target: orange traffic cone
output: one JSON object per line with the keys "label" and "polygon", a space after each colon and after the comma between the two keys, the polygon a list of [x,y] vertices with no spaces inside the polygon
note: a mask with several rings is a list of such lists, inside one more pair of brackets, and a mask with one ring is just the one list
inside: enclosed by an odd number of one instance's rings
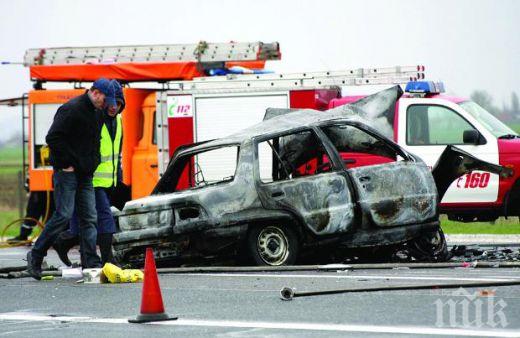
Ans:
{"label": "orange traffic cone", "polygon": [[145,265],[144,280],[142,292],[142,300],[140,314],[134,319],[129,319],[129,323],[141,323],[157,321],[174,320],[178,318],[170,316],[164,312],[164,307],[154,257],[151,247],[146,249]]}

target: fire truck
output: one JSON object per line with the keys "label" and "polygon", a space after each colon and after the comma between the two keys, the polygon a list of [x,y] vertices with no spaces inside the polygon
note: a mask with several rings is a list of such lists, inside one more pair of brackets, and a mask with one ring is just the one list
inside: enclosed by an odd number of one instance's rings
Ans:
{"label": "fire truck", "polygon": [[21,102],[24,113],[24,135],[29,136],[24,140],[28,145],[27,171],[29,191],[46,191],[52,189],[52,169],[42,151],[46,150],[45,137],[58,107],[72,98],[83,93],[93,81],[100,77],[119,80],[123,85],[126,107],[122,114],[123,128],[122,162],[124,183],[131,187],[131,198],[137,198],[149,194],[159,178],[163,162],[158,162],[159,158],[167,158],[178,145],[193,142],[196,128],[193,119],[192,108],[184,105],[187,101],[179,98],[179,111],[174,113],[176,118],[181,113],[190,118],[175,119],[168,123],[168,117],[156,113],[161,93],[167,90],[170,81],[175,80],[189,81],[195,78],[204,76],[211,71],[235,69],[252,69],[258,72],[263,69],[266,61],[280,59],[281,55],[278,43],[249,42],[209,43],[203,41],[197,44],[184,44],[164,45],[31,49],[26,51],[23,64],[30,68],[30,74],[34,89],[29,92]]}
{"label": "fire truck", "polygon": [[[123,182],[131,188],[131,199],[149,195],[164,170],[175,150],[182,145],[222,137],[261,121],[267,108],[304,108],[326,110],[359,100],[364,95],[348,95],[348,88],[375,85],[385,86],[407,84],[407,94],[400,99],[391,117],[392,138],[398,143],[423,158],[428,165],[433,166],[446,144],[454,144],[484,160],[511,168],[516,172],[510,179],[487,173],[473,172],[453,183],[442,202],[441,209],[451,217],[462,221],[491,220],[503,215],[518,215],[520,211],[520,137],[471,101],[442,95],[438,87],[424,81],[424,66],[401,66],[381,68],[364,68],[334,71],[283,74],[265,73],[265,61],[281,59],[279,43],[210,43],[202,42],[197,44],[174,45],[125,46],[31,49],[26,52],[24,63],[29,68],[34,87],[27,95],[28,111],[23,118],[27,121],[28,167],[29,187],[31,191],[52,190],[52,169],[41,152],[45,147],[45,137],[57,108],[71,98],[84,92],[89,83],[100,77],[116,79],[125,85],[126,108],[122,114],[124,135],[122,149]],[[450,121],[457,135],[445,142],[437,138],[433,127],[440,121]],[[358,162],[359,166],[373,164],[369,158]],[[451,120],[443,115],[446,110],[457,116]],[[57,85],[59,89],[45,88]],[[414,135],[423,139],[413,140]],[[213,162],[218,166],[218,157]]]}

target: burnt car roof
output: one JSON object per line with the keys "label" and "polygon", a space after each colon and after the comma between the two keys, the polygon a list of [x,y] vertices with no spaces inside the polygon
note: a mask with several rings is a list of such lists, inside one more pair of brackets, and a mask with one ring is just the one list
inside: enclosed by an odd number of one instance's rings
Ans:
{"label": "burnt car roof", "polygon": [[320,111],[308,109],[293,111],[283,115],[274,117],[242,130],[234,134],[190,147],[187,147],[181,152],[194,151],[231,144],[239,144],[251,139],[257,137],[285,132],[289,132],[304,127],[311,127],[320,124],[324,122],[337,120],[342,121],[360,122],[369,125],[369,122],[356,114],[353,110],[347,109],[338,110]]}
{"label": "burnt car roof", "polygon": [[391,139],[393,135],[393,114],[389,113],[395,106],[396,100],[402,95],[402,91],[399,86],[395,86],[368,96],[357,102],[324,111],[320,111],[311,109],[303,109],[299,110],[291,109],[275,109],[271,108],[267,111],[263,121],[240,131],[229,136],[186,147],[179,152],[182,153],[195,151],[231,144],[240,144],[247,140],[260,136],[288,132],[304,127],[311,127],[327,121],[342,121],[359,122],[371,127],[379,133]]}

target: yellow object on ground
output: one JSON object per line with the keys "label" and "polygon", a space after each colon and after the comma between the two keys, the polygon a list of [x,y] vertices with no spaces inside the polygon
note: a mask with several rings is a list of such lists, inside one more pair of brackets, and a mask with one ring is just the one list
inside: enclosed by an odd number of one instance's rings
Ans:
{"label": "yellow object on ground", "polygon": [[111,263],[106,263],[103,268],[102,271],[103,274],[110,283],[133,283],[142,281],[144,279],[144,275],[142,271],[138,269],[122,269]]}
{"label": "yellow object on ground", "polygon": [[49,280],[54,280],[54,276],[43,276],[42,275],[41,280],[47,280],[51,281]]}

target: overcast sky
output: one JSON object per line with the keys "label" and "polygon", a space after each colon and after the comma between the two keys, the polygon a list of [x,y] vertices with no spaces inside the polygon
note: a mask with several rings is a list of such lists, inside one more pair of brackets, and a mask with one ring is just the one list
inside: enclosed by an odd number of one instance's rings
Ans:
{"label": "overcast sky", "polygon": [[[428,79],[444,81],[449,93],[467,97],[475,89],[487,90],[494,96],[496,104],[501,108],[503,102],[509,103],[512,90],[520,93],[520,1],[513,0],[491,1],[470,0],[416,1],[347,1],[307,0],[303,1],[263,0],[191,1],[127,0],[123,1],[99,0],[74,1],[70,0],[0,0],[0,61],[22,61],[25,49],[50,47],[135,44],[194,43],[203,40],[214,42],[231,41],[277,41],[281,43],[282,60],[268,64],[268,68],[281,72],[339,69],[365,67],[425,64]],[[0,98],[15,97],[31,88],[28,70],[22,66],[0,66]],[[0,108],[0,141],[20,128],[18,109]]]}

